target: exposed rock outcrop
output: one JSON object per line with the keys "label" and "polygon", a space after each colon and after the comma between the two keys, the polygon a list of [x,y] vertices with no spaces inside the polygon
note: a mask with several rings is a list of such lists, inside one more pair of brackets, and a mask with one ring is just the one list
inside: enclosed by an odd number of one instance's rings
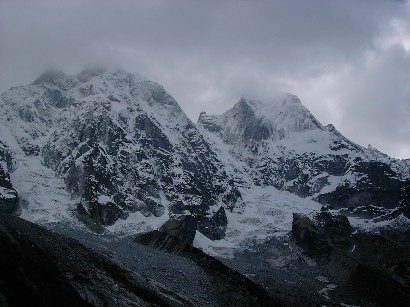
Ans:
{"label": "exposed rock outcrop", "polygon": [[173,218],[169,220],[160,227],[159,231],[177,238],[183,242],[188,244],[192,244],[196,235],[197,223],[196,219],[190,215],[184,215],[178,216]]}
{"label": "exposed rock outcrop", "polygon": [[373,297],[374,300],[378,301],[384,306],[407,306],[410,299],[410,246],[408,242],[410,242],[410,232],[400,234],[401,239],[406,238],[407,244],[400,243],[395,240],[388,234],[383,235],[366,233],[354,235],[356,247],[352,254],[353,259],[357,262],[357,269],[352,277],[352,281],[355,282],[357,287],[365,286]]}
{"label": "exposed rock outcrop", "polygon": [[348,219],[345,215],[341,214],[333,214],[323,211],[315,215],[315,219],[318,225],[323,228],[326,234],[329,238],[331,243],[335,248],[344,249],[348,249],[353,246],[352,235],[352,228]]}
{"label": "exposed rock outcrop", "polygon": [[323,212],[315,216],[314,220],[299,214],[294,214],[292,233],[295,240],[306,252],[310,256],[318,260],[332,277],[340,286],[340,294],[357,303],[359,298],[362,302],[374,303],[383,305],[407,306],[410,296],[410,265],[409,261],[410,257],[409,232],[400,232],[396,230],[385,231],[380,234],[364,233],[352,234],[350,225],[344,215],[333,215],[328,212]]}
{"label": "exposed rock outcrop", "polygon": [[306,216],[299,214],[294,213],[293,216],[292,231],[292,235],[295,240],[297,244],[304,248],[307,253],[312,256],[320,256],[328,254],[332,251],[332,247],[330,241],[323,228],[318,226],[310,219]]}
{"label": "exposed rock outcrop", "polygon": [[292,235],[297,244],[304,248],[307,254],[313,257],[320,258],[324,258],[328,256],[336,249],[344,250],[352,247],[353,243],[351,238],[352,232],[351,226],[347,218],[343,215],[337,214],[337,215],[326,212],[321,212],[315,216],[314,221],[302,214],[293,213]]}
{"label": "exposed rock outcrop", "polygon": [[198,228],[199,231],[205,235],[213,240],[218,240],[222,239],[225,235],[226,230],[228,222],[226,214],[225,209],[221,206],[217,211],[210,216],[203,216],[199,218],[201,222]]}

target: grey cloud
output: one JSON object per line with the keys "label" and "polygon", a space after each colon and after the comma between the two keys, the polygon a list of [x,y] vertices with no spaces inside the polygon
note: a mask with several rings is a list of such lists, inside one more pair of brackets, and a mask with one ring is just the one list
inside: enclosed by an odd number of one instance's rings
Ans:
{"label": "grey cloud", "polygon": [[[324,122],[336,120],[340,130],[362,144],[372,143],[377,138],[380,149],[397,156],[404,150],[407,125],[398,123],[407,110],[401,102],[402,112],[392,111],[385,99],[397,95],[396,101],[406,101],[404,70],[408,61],[405,50],[380,49],[376,40],[385,37],[392,19],[407,20],[410,16],[407,3],[393,1],[376,0],[256,1],[235,0],[217,1],[160,0],[146,1],[15,1],[2,1],[0,12],[0,90],[4,91],[10,86],[30,82],[49,66],[56,66],[68,73],[78,73],[85,65],[111,65],[137,72],[164,85],[194,121],[201,110],[219,114],[230,107],[243,95],[267,97],[279,91],[293,91]],[[379,68],[362,64],[367,52],[378,52]],[[392,138],[386,132],[392,123],[399,133]],[[374,108],[372,118],[368,117],[370,103],[380,107]],[[344,113],[338,116],[329,114],[331,107]],[[321,80],[330,76],[333,82],[321,86]],[[382,122],[379,116],[389,114],[390,118]],[[334,105],[323,108],[324,103],[331,100]],[[373,95],[376,84],[380,94]],[[384,81],[383,75],[389,75],[389,79]]]}
{"label": "grey cloud", "polygon": [[403,146],[406,146],[408,151],[410,147],[409,143],[396,146],[396,144],[409,142],[410,138],[410,53],[401,47],[397,46],[393,46],[383,53],[376,56],[369,65],[368,69],[363,72],[346,84],[347,89],[344,91],[343,98],[346,102],[345,107],[344,117],[341,124],[345,127],[344,129],[348,134],[353,135],[362,143],[367,142],[377,147],[389,146],[391,151],[397,150],[396,154],[404,150]]}

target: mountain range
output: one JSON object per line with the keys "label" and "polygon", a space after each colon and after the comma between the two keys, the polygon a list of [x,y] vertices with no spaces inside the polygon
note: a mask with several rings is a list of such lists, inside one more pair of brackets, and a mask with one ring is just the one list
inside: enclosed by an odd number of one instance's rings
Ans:
{"label": "mountain range", "polygon": [[1,202],[3,211],[17,211],[23,218],[42,224],[50,224],[63,221],[73,225],[84,224],[95,231],[109,231],[123,233],[133,233],[157,228],[172,216],[186,214],[194,216],[198,223],[198,238],[216,240],[231,238],[236,245],[259,231],[262,238],[289,231],[289,214],[293,211],[309,212],[325,206],[347,213],[359,226],[364,221],[385,222],[401,216],[409,217],[410,209],[408,196],[410,161],[391,158],[371,147],[364,148],[348,140],[332,125],[323,126],[294,94],[282,94],[269,100],[242,98],[229,110],[220,115],[209,115],[202,111],[196,125],[188,118],[175,100],[162,86],[139,75],[120,70],[86,69],[74,77],[52,70],[46,71],[29,85],[14,87],[0,96],[0,111],[2,178]]}

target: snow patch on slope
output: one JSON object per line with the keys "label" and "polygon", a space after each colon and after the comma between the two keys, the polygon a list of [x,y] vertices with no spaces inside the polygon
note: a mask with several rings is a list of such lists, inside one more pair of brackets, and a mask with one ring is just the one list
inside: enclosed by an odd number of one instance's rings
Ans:
{"label": "snow patch on slope", "polygon": [[66,190],[63,180],[55,176],[55,172],[41,164],[41,160],[36,157],[30,157],[17,155],[18,166],[11,176],[13,186],[18,192],[20,200],[22,204],[22,212],[21,217],[30,221],[40,224],[50,224],[64,221],[73,223],[74,225],[78,223],[71,213],[75,208],[76,199],[72,199]]}
{"label": "snow patch on slope", "polygon": [[228,226],[225,238],[218,241],[207,240],[198,232],[194,242],[194,246],[201,248],[209,254],[231,257],[236,249],[246,249],[252,246],[253,244],[262,242],[272,237],[280,238],[285,236],[290,232],[292,227],[293,213],[302,213],[308,215],[312,215],[320,210],[321,206],[320,204],[309,199],[303,199],[289,192],[277,190],[273,187],[263,187],[253,186],[252,188],[240,190],[243,196],[245,204],[243,208],[231,212],[227,212],[228,222]]}
{"label": "snow patch on slope", "polygon": [[0,198],[6,199],[10,199],[15,198],[15,192],[13,190],[5,188],[0,186]]}
{"label": "snow patch on slope", "polygon": [[381,220],[367,219],[350,216],[348,216],[349,221],[353,228],[357,229],[357,231],[372,232],[378,232],[381,230],[390,228],[401,231],[406,231],[410,229],[410,219],[401,214],[398,217],[386,220]]}

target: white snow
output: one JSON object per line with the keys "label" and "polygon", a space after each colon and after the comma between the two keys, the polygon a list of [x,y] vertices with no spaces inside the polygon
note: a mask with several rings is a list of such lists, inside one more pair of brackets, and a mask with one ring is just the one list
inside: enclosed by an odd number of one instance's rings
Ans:
{"label": "white snow", "polygon": [[226,211],[228,220],[228,225],[226,235],[222,240],[211,241],[198,232],[194,242],[194,246],[204,249],[207,253],[230,257],[236,249],[240,249],[251,248],[253,244],[262,242],[272,237],[282,237],[290,232],[293,218],[293,213],[302,213],[307,215],[311,215],[321,209],[321,205],[311,200],[301,198],[289,192],[278,190],[272,187],[263,187],[253,186],[252,188],[240,190],[243,196],[244,204],[242,208],[238,208],[232,212]]}
{"label": "white snow", "polygon": [[15,197],[14,191],[11,190],[0,186],[0,198],[6,199],[10,199]]}
{"label": "white snow", "polygon": [[201,232],[197,231],[196,234],[193,244],[193,246],[194,246],[201,249],[208,254],[212,256],[224,255],[225,256],[233,256],[233,252],[237,246],[235,246],[233,242],[230,242],[226,240],[217,240],[215,241],[211,240],[202,234]]}
{"label": "white snow", "polygon": [[376,232],[384,228],[393,227],[391,228],[401,229],[405,230],[410,229],[410,220],[402,214],[396,218],[385,220],[379,221],[372,219],[367,219],[350,216],[348,216],[349,221],[352,226],[360,231],[372,232]]}
{"label": "white snow", "polygon": [[329,284],[325,286],[325,287],[318,291],[318,294],[325,298],[329,300],[330,298],[328,294],[328,292],[333,290],[337,288],[337,286],[333,284]]}
{"label": "white snow", "polygon": [[117,235],[122,236],[134,235],[138,233],[146,232],[157,229],[169,219],[169,211],[167,207],[165,207],[165,212],[162,216],[158,217],[152,215],[148,216],[144,216],[141,212],[130,213],[127,219],[121,220],[123,219],[118,220],[114,225],[108,226],[107,225],[106,230]]}
{"label": "white snow", "polygon": [[75,206],[76,200],[71,198],[65,187],[63,180],[55,176],[55,172],[44,166],[37,157],[29,157],[21,155],[14,156],[18,162],[18,167],[11,175],[12,183],[13,187],[17,190],[23,209],[21,216],[23,218],[41,224],[56,223],[62,221],[72,222],[74,225],[78,223],[71,213]]}
{"label": "white snow", "polygon": [[320,276],[315,277],[315,279],[321,282],[325,283],[329,283],[329,279],[327,277],[323,276],[320,275]]}
{"label": "white snow", "polygon": [[109,203],[114,203],[114,201],[110,196],[104,195],[99,195],[97,200],[98,202],[99,203],[105,205]]}

